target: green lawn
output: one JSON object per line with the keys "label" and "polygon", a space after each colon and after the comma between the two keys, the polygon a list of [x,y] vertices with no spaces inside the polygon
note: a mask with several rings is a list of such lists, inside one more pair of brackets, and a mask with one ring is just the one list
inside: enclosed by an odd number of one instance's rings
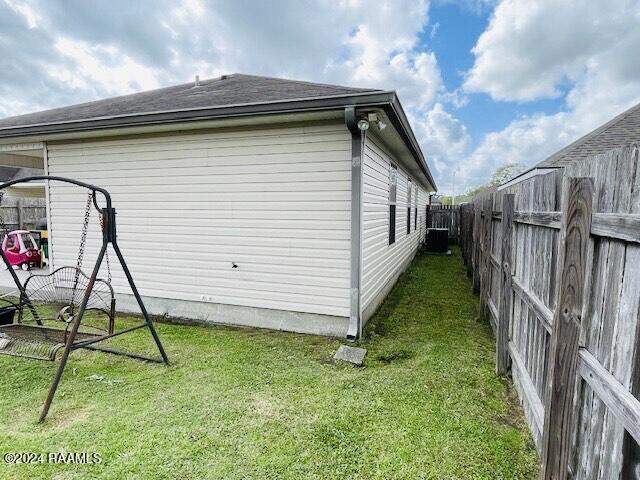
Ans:
{"label": "green lawn", "polygon": [[[537,456],[510,387],[494,375],[494,344],[488,325],[477,322],[477,301],[457,255],[452,257],[417,257],[368,328],[368,338],[360,344],[369,350],[363,369],[331,361],[340,340],[250,329],[157,325],[173,364],[169,368],[91,352],[73,353],[47,422],[39,426],[35,421],[57,364],[0,356],[0,452],[99,452],[103,462],[91,465],[7,465],[0,460],[0,478],[39,479],[156,479],[379,478],[488,479],[536,478]],[[151,351],[144,331],[130,335],[125,343]]]}

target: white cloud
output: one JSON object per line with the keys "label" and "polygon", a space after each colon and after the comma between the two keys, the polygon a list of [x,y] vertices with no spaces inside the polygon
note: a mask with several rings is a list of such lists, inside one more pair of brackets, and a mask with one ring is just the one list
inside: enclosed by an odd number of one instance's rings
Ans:
{"label": "white cloud", "polygon": [[53,47],[61,56],[67,60],[70,66],[66,69],[57,68],[54,64],[48,73],[53,78],[68,85],[72,89],[77,89],[95,92],[96,96],[101,93],[109,95],[116,95],[157,88],[160,86],[158,79],[158,72],[154,69],[138,63],[115,46],[103,45],[92,45],[60,36]]}
{"label": "white cloud", "polygon": [[[185,0],[178,2],[163,0],[131,2],[124,0],[101,2],[34,0],[28,4],[17,0],[0,0],[0,40],[0,64],[21,66],[11,79],[0,72],[0,92],[26,105],[32,100],[34,108],[51,107],[129,92],[133,89],[188,82],[197,74],[204,78],[225,73],[242,72],[398,90],[407,107],[429,109],[438,94],[444,94],[436,57],[419,45],[419,34],[427,27],[429,5],[426,0],[379,1],[374,8],[362,0],[300,2],[296,0],[282,0],[276,4],[259,1],[251,2],[250,7],[244,2]],[[35,100],[32,89],[23,88],[36,77],[47,76],[49,95]],[[69,101],[68,90],[73,91],[73,101]]]}
{"label": "white cloud", "polygon": [[[493,19],[475,47],[476,62],[466,77],[465,89],[446,90],[435,55],[421,41],[438,27],[429,24],[429,3],[425,0],[378,1],[374,7],[362,0],[317,0],[313,2],[282,0],[278,3],[255,1],[248,8],[246,2],[187,0],[176,2],[170,0],[89,2],[82,0],[33,0],[28,3],[17,0],[0,0],[0,116],[12,115],[189,81],[197,74],[203,79],[237,71],[314,81],[397,90],[440,185],[444,189],[453,169],[459,166],[466,185],[478,184],[505,160],[533,163],[597,125],[639,98],[640,64],[630,57],[640,48],[637,4],[622,0],[587,2],[581,12],[563,0],[505,0],[496,9]],[[466,106],[470,92],[485,92],[497,99],[518,101],[565,94],[566,106],[562,113],[519,118],[503,130],[486,136],[471,154],[469,131],[454,116],[455,110]],[[441,3],[455,3],[468,11],[485,11],[493,5],[493,0],[432,0]]]}
{"label": "white cloud", "polygon": [[422,146],[428,161],[439,177],[449,176],[464,156],[469,142],[469,136],[465,126],[444,109],[442,103],[436,103],[432,109],[422,118],[415,118],[412,122],[417,134],[422,140]]}
{"label": "white cloud", "polygon": [[32,29],[37,27],[40,21],[40,17],[31,7],[28,3],[14,0],[3,0],[6,5],[10,8],[16,13],[20,14],[24,19],[29,29]]}
{"label": "white cloud", "polygon": [[432,41],[436,36],[438,31],[441,23],[437,22],[434,24],[433,24],[429,33],[429,37]]}
{"label": "white cloud", "polygon": [[0,116],[13,115],[191,81],[197,75],[204,79],[235,72],[251,73],[348,85],[397,90],[408,115],[415,120],[416,129],[427,156],[444,169],[448,152],[458,152],[459,147],[445,148],[445,141],[455,142],[462,128],[442,105],[463,106],[466,100],[460,91],[449,92],[444,87],[436,56],[421,44],[420,35],[429,31],[429,3],[425,0],[381,0],[374,6],[361,0],[317,0],[313,2],[282,0],[277,3],[257,1],[251,3],[249,16],[246,2],[187,0],[179,2],[160,0],[133,2],[122,0],[102,2],[35,0],[27,4],[18,0],[0,0],[0,98],[5,99],[0,107]]}
{"label": "white cloud", "polygon": [[498,167],[510,163],[520,163],[524,165],[530,165],[533,159],[541,160],[572,140],[578,133],[577,127],[572,126],[571,119],[567,113],[559,113],[555,115],[540,115],[522,118],[514,121],[507,127],[501,131],[487,134],[481,143],[463,163],[461,169],[461,182],[464,190],[485,182]]}
{"label": "white cloud", "polygon": [[434,54],[419,47],[419,35],[428,25],[428,4],[424,1],[405,1],[401,2],[381,2],[376,9],[364,8],[353,18],[355,26],[340,48],[342,55],[333,55],[325,71],[327,78],[343,83],[348,82],[360,86],[397,90],[405,106],[410,110],[422,112],[431,108],[437,96],[445,93],[439,68]]}
{"label": "white cloud", "polygon": [[496,9],[489,26],[479,39],[473,51],[477,58],[466,79],[465,86],[466,91],[485,92],[497,100],[525,101],[564,95],[565,107],[561,112],[549,115],[539,114],[517,118],[502,130],[488,134],[462,164],[466,188],[485,182],[495,169],[505,163],[518,162],[531,166],[640,101],[640,65],[632,55],[640,49],[640,3],[623,0],[592,1],[577,5],[566,0],[504,0]]}
{"label": "white cloud", "polygon": [[640,5],[635,0],[601,0],[579,3],[568,0],[504,0],[497,7],[486,31],[482,34],[473,50],[476,60],[466,79],[465,87],[468,91],[489,93],[494,99],[524,101],[562,95],[562,82],[572,82],[597,65],[591,62],[618,51],[620,44],[631,37],[636,41],[640,38],[640,31],[637,27],[640,13]]}

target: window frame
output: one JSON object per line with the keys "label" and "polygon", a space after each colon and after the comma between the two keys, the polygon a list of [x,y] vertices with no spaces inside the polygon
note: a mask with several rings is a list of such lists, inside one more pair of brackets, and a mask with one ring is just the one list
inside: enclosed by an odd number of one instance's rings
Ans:
{"label": "window frame", "polygon": [[412,197],[413,183],[411,178],[407,178],[407,205],[406,228],[406,232],[409,236],[411,232],[411,215]]}
{"label": "window frame", "polygon": [[397,190],[398,168],[393,162],[389,162],[389,175],[388,188],[389,192],[388,199],[388,219],[389,223],[388,230],[388,246],[393,245],[396,241],[396,219],[397,197]]}
{"label": "window frame", "polygon": [[415,197],[414,216],[414,230],[415,232],[418,228],[417,226],[418,224],[417,222],[418,218],[418,195],[419,191],[416,187]]}

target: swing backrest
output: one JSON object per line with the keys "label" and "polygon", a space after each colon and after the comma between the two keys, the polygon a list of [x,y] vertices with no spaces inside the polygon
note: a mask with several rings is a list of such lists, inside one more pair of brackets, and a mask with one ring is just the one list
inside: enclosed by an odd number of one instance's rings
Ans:
{"label": "swing backrest", "polygon": [[[70,267],[66,266],[58,268],[49,274],[33,274],[25,281],[24,288],[28,297],[21,299],[19,311],[19,321],[24,323],[30,320],[35,320],[37,315],[41,320],[48,319],[55,319],[55,315],[43,315],[38,306],[43,304],[54,307],[52,311],[57,312],[56,308],[71,307],[72,312],[77,312],[89,285],[89,277],[77,267]],[[101,279],[96,279],[90,294],[86,309],[103,313],[109,318],[109,330],[112,330],[115,305],[115,298],[113,289],[110,283]],[[31,306],[27,305],[30,300]]]}

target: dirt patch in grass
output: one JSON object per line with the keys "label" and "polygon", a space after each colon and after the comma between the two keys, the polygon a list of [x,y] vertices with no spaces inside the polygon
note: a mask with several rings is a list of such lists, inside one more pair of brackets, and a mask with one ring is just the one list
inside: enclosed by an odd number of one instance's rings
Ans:
{"label": "dirt patch in grass", "polygon": [[259,416],[265,417],[273,419],[281,419],[280,408],[276,401],[270,397],[256,397],[253,401],[250,406],[251,408],[250,412],[258,415]]}
{"label": "dirt patch in grass", "polygon": [[393,350],[385,351],[377,353],[374,358],[379,361],[383,363],[387,364],[412,358],[415,354],[415,352],[405,349],[395,349]]}

